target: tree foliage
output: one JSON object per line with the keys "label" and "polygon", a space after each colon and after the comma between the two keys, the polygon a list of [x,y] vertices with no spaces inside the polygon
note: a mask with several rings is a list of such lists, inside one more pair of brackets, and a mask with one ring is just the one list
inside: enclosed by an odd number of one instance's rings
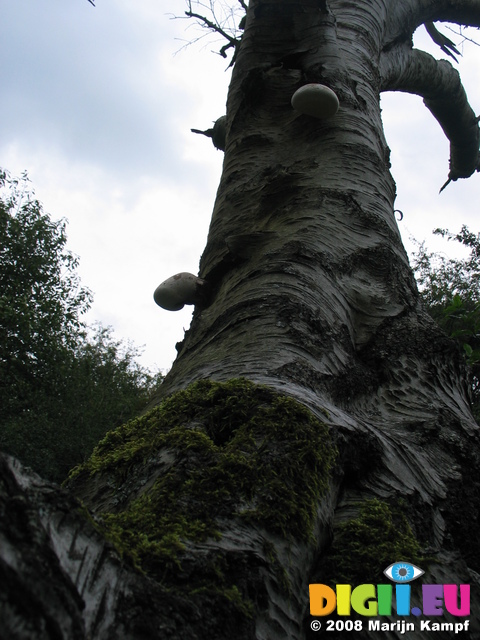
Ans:
{"label": "tree foliage", "polygon": [[435,229],[434,234],[463,245],[470,252],[466,258],[452,258],[440,253],[429,252],[424,243],[417,243],[418,248],[413,257],[413,267],[422,296],[430,314],[446,332],[450,336],[458,341],[462,347],[471,368],[473,397],[473,411],[478,422],[480,415],[480,233],[474,234],[464,224],[457,234],[444,229]]}
{"label": "tree foliage", "polygon": [[63,354],[74,346],[76,337],[82,325],[79,317],[89,309],[92,296],[88,290],[81,287],[76,271],[78,259],[65,249],[66,241],[66,220],[52,222],[30,189],[26,175],[20,180],[11,178],[3,171],[0,175],[2,194],[0,202],[0,285],[1,289],[0,308],[1,317],[0,336],[0,368],[1,379],[15,381],[18,393],[2,395],[1,411],[4,417],[18,412],[23,400],[22,388],[30,381],[44,379],[60,365]]}
{"label": "tree foliage", "polygon": [[62,480],[70,468],[84,459],[107,430],[130,418],[143,407],[150,389],[155,383],[155,376],[145,370],[136,362],[137,349],[114,339],[111,329],[99,326],[89,331],[81,317],[89,308],[92,301],[92,293],[82,286],[77,272],[78,258],[66,249],[66,220],[52,221],[35,198],[26,175],[18,181],[2,170],[0,177],[0,443],[3,449],[17,456],[45,476],[57,480]]}

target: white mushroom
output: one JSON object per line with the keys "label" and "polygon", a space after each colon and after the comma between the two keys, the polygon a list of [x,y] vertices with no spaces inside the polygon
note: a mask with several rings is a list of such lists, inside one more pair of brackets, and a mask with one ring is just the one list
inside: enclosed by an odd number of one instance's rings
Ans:
{"label": "white mushroom", "polygon": [[328,118],[334,116],[338,110],[339,106],[339,101],[334,91],[324,85],[314,83],[310,83],[299,88],[292,97],[291,102],[293,108],[298,112],[318,118]]}
{"label": "white mushroom", "polygon": [[184,305],[198,304],[204,300],[207,287],[206,281],[190,273],[182,272],[171,277],[160,284],[156,289],[154,293],[154,299],[157,305],[167,310],[174,311],[182,309]]}

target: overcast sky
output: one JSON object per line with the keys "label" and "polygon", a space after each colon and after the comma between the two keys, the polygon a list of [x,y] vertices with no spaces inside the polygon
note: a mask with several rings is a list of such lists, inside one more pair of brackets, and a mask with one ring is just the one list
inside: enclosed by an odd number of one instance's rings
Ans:
{"label": "overcast sky", "polygon": [[[2,19],[0,25],[0,166],[17,175],[27,169],[37,196],[53,219],[68,218],[68,248],[80,257],[81,282],[94,292],[94,303],[87,320],[113,326],[116,336],[144,347],[141,363],[168,371],[176,355],[175,346],[190,323],[192,306],[177,312],[167,312],[154,305],[152,294],[159,282],[180,271],[198,272],[198,263],[205,243],[223,158],[207,138],[190,133],[190,127],[205,129],[224,112],[229,76],[226,61],[214,53],[223,44],[204,41],[182,49],[183,43],[200,35],[191,22],[171,19],[172,14],[183,15],[185,0],[96,0],[96,8],[84,0],[0,0]],[[439,225],[457,231],[464,222],[473,231],[479,231],[480,175],[451,184],[440,196],[437,192],[448,176],[448,144],[440,128],[418,97],[391,93],[382,100],[387,141],[392,150],[393,175],[397,183],[397,206],[405,216],[399,224],[407,244],[410,233],[437,249],[431,230]],[[460,48],[464,54],[458,65],[473,109],[480,113],[480,46],[466,42]],[[415,43],[441,58],[442,53],[420,29]],[[462,39],[441,27],[457,44]],[[480,41],[479,31],[466,34]]]}

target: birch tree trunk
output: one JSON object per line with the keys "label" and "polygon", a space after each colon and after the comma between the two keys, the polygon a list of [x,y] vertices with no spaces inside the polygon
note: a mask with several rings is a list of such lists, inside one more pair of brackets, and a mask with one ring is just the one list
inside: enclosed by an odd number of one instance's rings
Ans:
{"label": "birch tree trunk", "polygon": [[[8,633],[23,615],[30,625],[7,637],[303,639],[310,636],[309,583],[385,583],[384,568],[397,561],[422,563],[423,583],[472,585],[469,638],[480,638],[479,581],[479,431],[469,409],[468,380],[461,354],[423,310],[394,216],[395,185],[389,171],[389,151],[383,132],[379,100],[382,90],[410,91],[421,95],[451,141],[450,180],[471,176],[479,167],[477,122],[453,66],[412,49],[411,36],[417,25],[438,20],[480,26],[479,0],[436,1],[408,0],[251,0],[228,94],[224,166],[199,275],[209,284],[209,299],[195,309],[193,320],[163,386],[159,406],[134,423],[111,434],[66,487],[93,513],[94,523],[85,522],[70,495],[29,476],[9,459],[3,464],[5,514],[17,501],[39,553],[22,559],[14,548],[22,534],[7,517],[3,566],[18,586],[18,594],[2,600]],[[317,119],[292,110],[292,93],[308,82],[328,85],[339,97],[340,109],[332,119]],[[56,607],[47,592],[38,594],[24,577],[39,556],[49,569],[51,582],[63,601]],[[391,628],[369,631],[366,617],[355,637],[396,638],[404,634],[391,614]],[[31,594],[35,616],[19,606],[21,588]],[[421,639],[420,619],[407,618],[417,624],[407,637]],[[42,626],[45,635],[33,636],[29,628]],[[451,630],[440,630],[436,638],[451,638]],[[459,622],[446,613],[439,621]],[[412,606],[422,606],[414,593]]]}

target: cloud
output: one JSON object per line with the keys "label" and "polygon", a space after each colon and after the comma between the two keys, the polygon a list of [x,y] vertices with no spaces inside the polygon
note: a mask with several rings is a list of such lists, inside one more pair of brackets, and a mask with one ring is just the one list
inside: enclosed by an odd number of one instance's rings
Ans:
{"label": "cloud", "polygon": [[205,242],[223,157],[206,138],[189,133],[191,127],[208,128],[216,118],[224,113],[228,77],[225,60],[209,55],[174,54],[183,44],[174,38],[184,37],[184,21],[171,21],[164,13],[179,10],[179,0],[141,0],[101,0],[94,9],[86,0],[16,0],[3,6],[0,32],[2,100],[0,104],[0,165],[17,174],[27,168],[39,199],[53,218],[68,217],[68,248],[81,257],[79,271],[84,285],[92,289],[96,298],[87,319],[113,325],[119,335],[146,346],[144,362],[168,368],[175,357],[175,343],[183,338],[183,329],[188,327],[192,308],[173,314],[162,312],[153,302],[153,289],[164,279],[184,269],[195,272]]}
{"label": "cloud", "polygon": [[[209,52],[220,47],[206,40],[176,54],[186,41],[200,34],[188,21],[170,20],[168,14],[181,14],[185,7],[182,0],[97,0],[95,9],[85,0],[13,0],[3,3],[0,37],[2,99],[0,103],[0,164],[17,175],[27,168],[39,199],[53,218],[68,217],[68,248],[80,256],[80,274],[84,285],[92,289],[96,297],[88,319],[112,325],[119,336],[146,346],[143,362],[168,369],[176,355],[175,343],[181,340],[190,322],[192,307],[171,314],[160,309],[153,303],[153,290],[162,280],[180,271],[196,272],[205,243],[224,156],[206,138],[189,133],[191,127],[206,129],[224,112],[228,80],[225,59]],[[450,185],[440,197],[437,193],[448,172],[448,144],[439,126],[417,97],[389,94],[383,104],[387,140],[392,150],[393,172],[398,192],[396,206],[405,213],[399,225],[407,241],[409,233],[430,240],[433,227],[446,226],[456,231],[464,221],[477,231],[478,176]],[[480,110],[477,46],[466,45],[459,65],[474,109]]]}
{"label": "cloud", "polygon": [[95,167],[108,167],[109,171],[130,179],[161,173],[165,177],[173,177],[182,171],[182,151],[176,140],[177,123],[189,113],[196,96],[192,85],[169,73],[172,51],[171,26],[155,1],[139,3],[104,0],[94,9],[84,0],[76,0],[68,3],[57,0],[17,0],[2,9],[2,61],[0,78],[4,97],[0,105],[0,138],[4,145],[15,143],[35,150],[64,156]]}

